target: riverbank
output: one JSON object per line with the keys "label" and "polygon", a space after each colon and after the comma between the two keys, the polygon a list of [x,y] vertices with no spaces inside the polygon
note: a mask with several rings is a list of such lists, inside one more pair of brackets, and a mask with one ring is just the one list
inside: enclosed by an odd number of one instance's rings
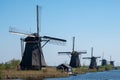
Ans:
{"label": "riverbank", "polygon": [[68,77],[62,78],[48,78],[43,80],[120,80],[120,70],[108,70],[110,71],[96,72],[90,72],[85,74],[79,75],[79,74],[75,76]]}
{"label": "riverbank", "polygon": [[26,79],[30,80],[31,79],[36,80],[45,78],[49,78],[53,77],[51,78],[58,77],[65,77],[69,76],[66,72],[55,70],[57,69],[52,67],[49,67],[45,68],[41,70],[23,70],[25,71],[17,70],[2,70],[1,73],[1,79]]}
{"label": "riverbank", "polygon": [[[29,79],[35,80],[47,78],[51,78],[62,77],[67,77],[70,75],[68,73],[63,71],[57,70],[56,71],[56,67],[45,67],[47,68],[43,68],[42,70],[22,70],[10,69],[6,69],[0,70],[0,78],[3,79],[26,79],[31,80]],[[107,68],[107,70],[111,70],[112,68],[112,67],[108,65],[109,66],[102,66],[98,69],[100,70],[92,69],[87,69],[89,68],[84,66],[84,67],[77,68],[73,68],[73,75],[76,74],[74,75],[79,74],[84,74],[90,72],[96,72],[105,71]]]}

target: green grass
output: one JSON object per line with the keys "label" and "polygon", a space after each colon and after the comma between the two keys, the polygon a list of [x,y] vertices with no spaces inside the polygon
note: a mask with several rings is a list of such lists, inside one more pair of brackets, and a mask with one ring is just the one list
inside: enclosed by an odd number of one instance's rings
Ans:
{"label": "green grass", "polygon": [[105,65],[107,66],[100,66],[98,70],[94,69],[90,69],[86,66],[85,66],[78,68],[73,68],[73,73],[78,74],[82,74],[90,72],[98,72],[103,71],[112,70],[114,68],[110,65]]}
{"label": "green grass", "polygon": [[0,79],[4,78],[3,77],[3,73],[1,69],[0,71]]}

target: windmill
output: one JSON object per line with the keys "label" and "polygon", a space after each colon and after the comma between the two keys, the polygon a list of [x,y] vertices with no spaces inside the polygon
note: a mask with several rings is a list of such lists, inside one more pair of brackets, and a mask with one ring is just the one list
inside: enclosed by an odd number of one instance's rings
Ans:
{"label": "windmill", "polygon": [[[55,42],[61,44],[65,43],[66,41],[66,40],[58,38],[51,37],[47,36],[41,36],[39,33],[39,7],[38,5],[36,6],[37,12],[37,32],[35,33],[28,33],[17,31],[14,29],[10,29],[9,32],[12,33],[20,35],[26,35],[27,37],[19,39],[21,40],[21,43],[22,47],[21,45],[22,59],[20,64],[20,68],[23,70],[33,70],[40,69],[45,66],[47,66],[45,61],[42,49],[48,42]],[[23,46],[25,42],[25,47],[23,50]]]}
{"label": "windmill", "polygon": [[108,60],[104,59],[104,54],[103,52],[102,58],[103,59],[99,61],[101,61],[101,66],[103,66],[107,65],[107,61]]}
{"label": "windmill", "polygon": [[111,64],[114,68],[114,61],[112,61],[112,57],[110,55],[110,66]]}
{"label": "windmill", "polygon": [[73,44],[72,51],[70,52],[58,52],[58,54],[66,54],[71,55],[71,57],[70,64],[68,64],[72,67],[76,67],[74,68],[79,67],[81,66],[80,62],[79,55],[88,53],[85,51],[83,51],[79,52],[74,50],[75,42],[75,37],[73,37]]}
{"label": "windmill", "polygon": [[90,62],[89,69],[93,69],[97,68],[97,64],[96,59],[101,57],[97,57],[93,56],[93,47],[91,47],[91,57],[85,57],[82,59],[90,59],[91,61]]}

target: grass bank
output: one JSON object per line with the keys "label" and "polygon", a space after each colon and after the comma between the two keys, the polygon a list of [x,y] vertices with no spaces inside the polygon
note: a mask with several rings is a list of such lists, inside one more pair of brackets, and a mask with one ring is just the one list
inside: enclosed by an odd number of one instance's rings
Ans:
{"label": "grass bank", "polygon": [[25,71],[17,70],[2,70],[1,73],[1,79],[26,79],[31,80],[29,79],[38,80],[39,79],[40,80],[44,78],[49,78],[53,77],[51,78],[58,77],[63,77],[70,76],[68,74],[62,71],[57,71],[56,68],[51,67],[47,67],[47,68],[40,70],[26,70],[28,71],[24,70]]}
{"label": "grass bank", "polygon": [[[61,77],[65,77],[69,76],[66,72],[57,70],[56,69],[55,67],[47,67],[41,70],[23,70],[25,71],[20,70],[10,69],[6,69],[0,70],[0,78],[3,79],[26,79],[30,80],[30,79],[34,80],[38,80],[39,79],[40,80],[44,78],[50,78]],[[73,68],[73,73],[76,74],[84,74],[90,72],[96,72],[110,70],[112,69],[112,66],[108,65],[104,66],[100,66],[99,69],[100,70],[92,69],[87,69],[89,68],[85,66],[83,67],[77,68]]]}
{"label": "grass bank", "polygon": [[89,69],[89,67],[88,66],[84,66],[79,68],[73,68],[73,73],[78,74],[84,74],[90,72],[97,72],[106,71],[114,69],[113,66],[109,65],[104,65],[106,66],[99,66],[98,69]]}
{"label": "grass bank", "polygon": [[[25,70],[27,71],[23,70],[25,71],[19,70],[15,70],[19,68],[15,67],[20,64],[20,61],[18,60],[13,59],[5,63],[1,63],[0,66],[0,79],[15,79],[19,78],[26,79],[30,80],[30,79],[34,80],[38,80],[38,79],[40,80],[44,78],[48,78],[61,77],[65,77],[69,76],[66,72],[62,71],[55,70],[57,69],[54,67],[47,67],[41,70],[35,70],[37,71],[33,70]],[[108,65],[104,66],[99,66],[99,69],[98,70],[94,69],[87,69],[89,68],[85,66],[78,68],[73,68],[73,73],[76,74],[82,74],[90,72],[104,71],[109,70],[115,69],[112,67],[114,66]],[[116,69],[120,69],[120,67],[116,67]]]}

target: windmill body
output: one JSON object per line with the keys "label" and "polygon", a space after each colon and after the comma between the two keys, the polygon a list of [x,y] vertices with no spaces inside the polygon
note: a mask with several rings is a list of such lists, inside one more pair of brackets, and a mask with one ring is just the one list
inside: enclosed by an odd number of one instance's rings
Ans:
{"label": "windmill body", "polygon": [[77,52],[75,51],[71,53],[71,57],[70,64],[71,67],[76,67],[74,68],[79,67],[81,66],[79,56],[80,54]]}
{"label": "windmill body", "polygon": [[[21,40],[21,43],[25,43],[25,47],[24,51],[20,51],[22,52],[22,59],[20,64],[20,68],[23,70],[32,70],[41,69],[43,67],[47,66],[45,61],[42,49],[48,42],[57,42],[57,45],[59,41],[61,43],[59,44],[67,42],[66,41],[66,40],[58,38],[51,37],[47,36],[40,36],[39,33],[39,20],[38,16],[39,17],[38,13],[39,15],[38,11],[39,13],[38,8],[38,4],[37,6],[37,31],[36,33],[28,34],[30,33],[25,33],[17,31],[10,29],[9,32],[20,35],[27,35],[27,37],[23,39],[19,39]],[[42,42],[44,42],[43,46],[42,43]],[[23,50],[23,48],[21,47],[22,49],[20,50]]]}
{"label": "windmill body", "polygon": [[107,65],[107,60],[105,59],[100,60],[102,61],[101,64],[101,66],[103,66]]}
{"label": "windmill body", "polygon": [[93,56],[93,46],[91,49],[91,57],[85,57],[82,59],[90,59],[90,62],[89,69],[93,69],[97,68],[97,64],[96,59],[101,57],[97,57]]}
{"label": "windmill body", "polygon": [[25,48],[22,58],[20,65],[21,69],[24,70],[29,70],[33,69],[31,70],[41,69],[43,67],[47,66],[45,60],[42,49],[43,46],[42,46],[41,42],[46,42],[44,45],[48,42],[53,40],[54,41],[66,42],[66,40],[57,38],[50,37],[46,36],[42,37],[39,36],[38,38],[37,35],[35,37],[31,37],[29,36],[24,39],[25,44]]}
{"label": "windmill body", "polygon": [[43,54],[41,47],[41,43],[40,42],[38,46],[38,37],[37,36],[35,37],[28,37],[30,36],[26,37],[24,41],[25,41],[25,48],[22,58],[20,65],[20,66],[22,70],[27,69],[40,69],[40,67],[46,66],[46,64]]}
{"label": "windmill body", "polygon": [[92,69],[96,68],[97,66],[96,58],[97,60],[97,58],[93,56],[94,57],[91,57],[90,65],[89,68]]}
{"label": "windmill body", "polygon": [[114,61],[110,61],[110,65],[114,66]]}
{"label": "windmill body", "polygon": [[60,54],[67,54],[71,55],[71,57],[69,65],[74,68],[81,67],[79,55],[88,53],[85,51],[77,52],[79,51],[74,51],[75,38],[74,36],[73,38],[73,45],[72,52],[57,52]]}
{"label": "windmill body", "polygon": [[101,66],[103,66],[107,65],[107,61],[108,60],[104,59],[104,54],[103,52],[102,58],[103,59],[99,61],[101,61]]}
{"label": "windmill body", "polygon": [[110,55],[110,66],[111,64],[114,68],[114,61],[112,61],[112,57]]}

